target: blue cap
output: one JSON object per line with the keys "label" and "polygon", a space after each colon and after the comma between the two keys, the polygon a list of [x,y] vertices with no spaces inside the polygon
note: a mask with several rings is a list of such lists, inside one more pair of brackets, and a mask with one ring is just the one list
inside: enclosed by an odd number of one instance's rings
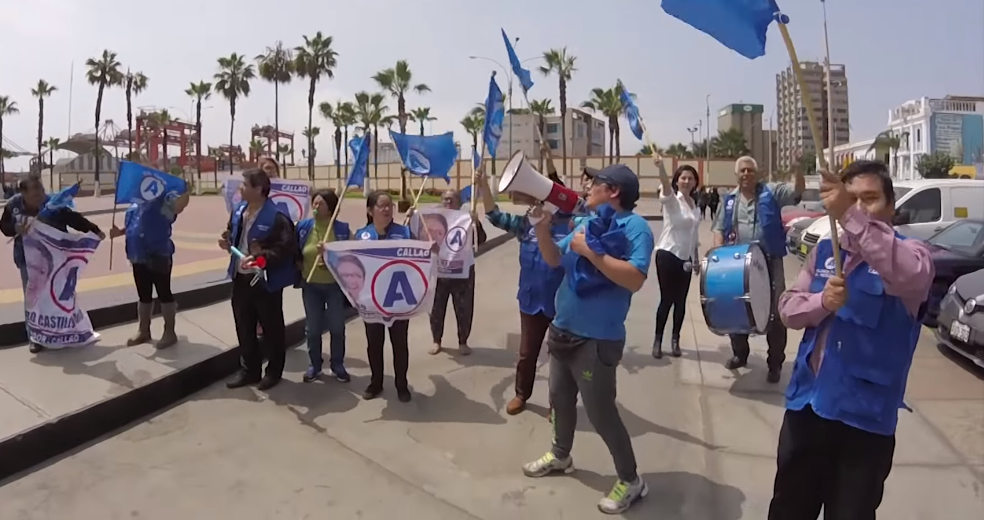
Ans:
{"label": "blue cap", "polygon": [[593,182],[608,184],[618,187],[620,191],[620,202],[624,205],[630,205],[635,203],[640,197],[640,189],[638,177],[629,167],[623,164],[612,164],[597,172],[594,176]]}

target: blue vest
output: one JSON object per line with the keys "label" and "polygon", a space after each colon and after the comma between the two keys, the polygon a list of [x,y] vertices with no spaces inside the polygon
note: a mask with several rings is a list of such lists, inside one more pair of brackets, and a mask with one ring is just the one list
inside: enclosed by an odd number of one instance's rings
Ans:
{"label": "blue vest", "polygon": [[392,222],[386,227],[384,236],[379,236],[376,230],[375,225],[371,223],[356,231],[356,235],[355,240],[366,240],[411,239],[413,238],[409,228],[405,226]]}
{"label": "blue vest", "polygon": [[[298,222],[296,226],[296,231],[298,246],[299,255],[308,239],[309,234],[314,227],[314,218],[308,218]],[[336,220],[333,224],[333,229],[335,240],[338,241],[350,240],[351,233],[349,224]]]}
{"label": "blue vest", "polygon": [[[268,199],[256,217],[254,223],[248,232],[247,243],[266,238],[272,230],[276,217],[279,212],[277,205]],[[296,267],[295,262],[286,258],[282,265],[267,266],[267,278],[266,287],[269,292],[280,290],[293,284],[296,277]],[[243,214],[247,206],[247,202],[241,201],[233,210],[231,221],[230,241],[234,247],[238,247],[238,239],[241,230]],[[236,270],[239,260],[235,255],[231,255],[228,271],[228,275],[231,279],[236,274]],[[241,251],[248,255],[248,251]]]}
{"label": "blue vest", "polygon": [[125,233],[126,238],[125,247],[128,260],[132,263],[145,263],[152,257],[170,257],[174,254],[175,248],[171,239],[173,220],[169,215],[165,215],[164,199],[160,198],[143,204],[133,204],[125,212]]}
{"label": "blue vest", "polygon": [[[911,316],[901,299],[886,294],[882,278],[865,263],[861,263],[847,277],[848,300],[836,314],[825,319],[819,327],[808,328],[804,333],[786,395],[788,410],[800,410],[809,404],[817,415],[869,432],[886,436],[895,434],[899,408],[904,407],[903,400],[907,379],[920,331],[919,318]],[[820,293],[829,277],[835,273],[830,239],[824,239],[816,247],[815,274],[809,290],[813,293]],[[828,328],[822,363],[816,375],[808,361],[815,349],[818,335],[824,327]]]}
{"label": "blue vest", "polygon": [[[765,251],[770,257],[781,258],[787,255],[786,244],[786,238],[781,219],[781,209],[778,204],[771,189],[765,183],[758,183],[757,188],[756,226],[762,230],[761,235],[762,239],[760,243]],[[731,237],[737,236],[734,219],[738,192],[727,194],[724,200],[723,233],[726,244],[732,244],[736,241]],[[750,242],[756,238],[753,237],[736,237],[744,243]]]}
{"label": "blue vest", "polygon": [[[520,266],[518,294],[517,295],[520,311],[525,314],[534,315],[542,312],[547,316],[552,318],[556,315],[555,300],[557,291],[564,278],[564,267],[552,267],[546,263],[540,251],[534,227],[527,220],[524,228],[517,238],[520,243],[519,262]],[[551,234],[555,242],[561,240],[571,232],[570,217],[559,216],[554,217],[551,227]]]}
{"label": "blue vest", "polygon": [[[15,224],[21,224],[25,216],[25,206],[22,194],[16,194],[7,201],[7,206],[10,210]],[[26,266],[26,262],[22,239],[21,235],[17,235],[14,240],[13,254],[15,266],[22,269]],[[39,214],[51,197],[46,195],[39,210]]]}

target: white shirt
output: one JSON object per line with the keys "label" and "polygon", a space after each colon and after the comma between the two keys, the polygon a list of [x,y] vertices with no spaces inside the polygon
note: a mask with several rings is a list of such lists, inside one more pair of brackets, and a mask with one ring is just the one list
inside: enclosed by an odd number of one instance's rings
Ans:
{"label": "white shirt", "polygon": [[700,211],[696,204],[691,209],[687,204],[682,193],[678,193],[668,196],[662,196],[658,199],[662,203],[663,215],[663,228],[656,249],[668,251],[684,261],[692,258],[696,261],[695,253],[699,245],[699,237]]}
{"label": "white shirt", "polygon": [[[242,228],[238,246],[237,247],[240,251],[246,255],[249,255],[249,245],[248,234],[256,220],[259,210],[256,211],[250,214],[248,207],[242,209],[242,219],[241,224]],[[242,274],[252,274],[251,270],[243,268],[241,259],[237,263],[237,271]]]}

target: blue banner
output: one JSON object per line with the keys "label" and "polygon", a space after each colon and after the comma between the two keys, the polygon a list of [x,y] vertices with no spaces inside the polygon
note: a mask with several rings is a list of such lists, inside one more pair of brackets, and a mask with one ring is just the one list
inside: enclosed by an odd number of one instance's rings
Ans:
{"label": "blue banner", "polygon": [[666,13],[711,36],[727,47],[747,58],[752,59],[765,55],[766,39],[768,28],[772,21],[777,18],[784,23],[788,23],[788,17],[780,14],[779,8],[775,0],[662,0],[662,8]]}
{"label": "blue banner", "polygon": [[639,140],[643,140],[644,136],[644,128],[638,108],[632,98],[632,94],[627,90],[623,84],[619,81],[618,88],[623,111],[633,135]]}
{"label": "blue banner", "polygon": [[451,132],[439,135],[422,136],[403,134],[390,131],[390,135],[404,165],[413,175],[435,178],[442,178],[450,184],[449,172],[456,163],[458,158],[458,150]]}
{"label": "blue banner", "polygon": [[74,209],[74,198],[79,192],[81,181],[61,190],[59,193],[47,198],[44,207],[41,211],[39,216],[43,217],[47,217],[60,210],[65,208]]}
{"label": "blue banner", "polygon": [[496,157],[496,150],[503,131],[502,127],[505,113],[505,109],[503,101],[504,97],[495,80],[495,73],[493,72],[489,85],[489,89],[485,104],[486,113],[483,134],[483,141],[492,158]]}
{"label": "blue banner", "polygon": [[364,184],[368,169],[368,165],[371,148],[371,132],[366,132],[364,136],[351,140],[350,145],[354,154],[354,159],[345,188],[354,186],[362,188]]}
{"label": "blue banner", "polygon": [[139,164],[127,161],[120,161],[115,198],[115,204],[140,204],[155,200],[168,194],[181,195],[187,191],[187,183],[182,179],[174,176]]}
{"label": "blue banner", "polygon": [[534,84],[529,70],[523,68],[511,42],[503,29],[501,31],[508,55],[508,56],[513,73],[519,81],[524,91],[527,92]]}

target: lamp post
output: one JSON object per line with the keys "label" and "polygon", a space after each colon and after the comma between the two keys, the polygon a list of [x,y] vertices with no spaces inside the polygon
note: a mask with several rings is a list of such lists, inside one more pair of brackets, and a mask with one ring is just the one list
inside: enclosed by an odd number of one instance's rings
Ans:
{"label": "lamp post", "polygon": [[707,169],[709,174],[711,155],[711,142],[709,116],[710,118],[709,102],[710,94],[708,94],[705,99],[706,111],[707,140],[705,143],[706,149],[706,153]]}
{"label": "lamp post", "polygon": [[[500,68],[506,75],[508,79],[507,92],[507,108],[509,115],[509,141],[508,145],[509,157],[513,155],[513,123],[512,119],[513,113],[513,84],[514,76],[510,68],[505,67],[499,62],[488,57],[471,55],[468,59],[477,60],[483,60],[491,62]],[[521,64],[532,60],[541,59],[541,55],[521,60]],[[514,42],[514,46],[518,44],[519,38],[517,37]]]}
{"label": "lamp post", "polygon": [[691,148],[692,150],[696,150],[694,134],[699,131],[699,126],[694,126],[696,127],[688,127],[687,130],[690,133],[691,137]]}

